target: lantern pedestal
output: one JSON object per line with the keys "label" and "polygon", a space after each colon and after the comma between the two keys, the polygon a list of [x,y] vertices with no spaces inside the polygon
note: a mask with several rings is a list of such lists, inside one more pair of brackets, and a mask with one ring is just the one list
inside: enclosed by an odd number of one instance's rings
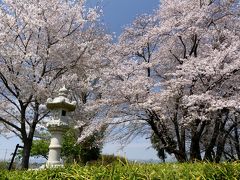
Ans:
{"label": "lantern pedestal", "polygon": [[47,167],[58,166],[62,166],[62,164],[60,160],[60,156],[62,145],[61,145],[63,133],[64,134],[68,128],[65,124],[65,126],[62,125],[62,126],[51,124],[49,125],[48,126],[49,131],[51,134],[51,139],[49,149],[49,155],[48,160],[46,164]]}

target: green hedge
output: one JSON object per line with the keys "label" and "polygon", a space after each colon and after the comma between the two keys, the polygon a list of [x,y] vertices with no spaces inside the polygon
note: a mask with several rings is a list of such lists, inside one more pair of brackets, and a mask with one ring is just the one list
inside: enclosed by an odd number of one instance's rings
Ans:
{"label": "green hedge", "polygon": [[27,180],[42,179],[46,180],[57,179],[88,179],[104,179],[102,180],[109,179],[119,180],[122,179],[152,179],[156,180],[161,179],[166,180],[177,179],[196,179],[198,180],[203,179],[203,180],[207,179],[212,180],[217,179],[221,180],[228,179],[240,179],[240,163],[236,162],[232,163],[223,163],[219,164],[205,163],[184,163],[180,164],[176,163],[156,164],[147,164],[125,163],[120,162],[116,164],[102,165],[94,165],[80,166],[76,164],[62,168],[39,170],[17,171],[10,171],[12,172],[4,171],[0,171],[0,179],[8,180],[20,180],[22,179]]}

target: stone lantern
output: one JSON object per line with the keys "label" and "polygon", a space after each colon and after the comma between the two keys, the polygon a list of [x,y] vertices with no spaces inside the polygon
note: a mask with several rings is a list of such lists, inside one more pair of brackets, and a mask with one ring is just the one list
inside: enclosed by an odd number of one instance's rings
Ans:
{"label": "stone lantern", "polygon": [[75,101],[71,102],[70,101],[67,97],[68,93],[68,90],[64,87],[59,90],[58,96],[53,99],[49,98],[46,103],[47,108],[53,113],[51,120],[47,123],[47,127],[49,131],[51,134],[51,140],[49,148],[49,155],[48,160],[46,166],[48,167],[52,167],[62,165],[60,161],[60,157],[62,136],[66,131],[69,127],[69,122],[70,118],[68,115],[69,112],[74,111],[76,107],[76,103]]}

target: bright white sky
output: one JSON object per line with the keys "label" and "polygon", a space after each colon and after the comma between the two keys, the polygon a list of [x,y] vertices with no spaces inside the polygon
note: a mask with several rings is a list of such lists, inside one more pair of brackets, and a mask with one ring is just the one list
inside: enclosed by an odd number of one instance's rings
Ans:
{"label": "bright white sky", "polygon": [[[134,19],[139,15],[145,13],[151,13],[154,9],[158,8],[159,0],[102,0],[104,16],[103,18],[108,28],[109,32],[115,32],[117,36],[120,34],[123,27],[131,23],[133,19]],[[155,150],[151,148],[150,142],[144,138],[139,138],[121,150],[121,146],[118,144],[111,144],[109,143],[104,146],[103,151],[104,154],[112,154],[124,156],[129,159],[134,160],[152,160],[150,159],[158,160]],[[21,141],[16,137],[11,138],[7,139],[1,136],[0,137],[0,160],[9,160],[10,156],[14,151],[16,144],[21,144]],[[95,5],[96,0],[87,0],[90,5]]]}

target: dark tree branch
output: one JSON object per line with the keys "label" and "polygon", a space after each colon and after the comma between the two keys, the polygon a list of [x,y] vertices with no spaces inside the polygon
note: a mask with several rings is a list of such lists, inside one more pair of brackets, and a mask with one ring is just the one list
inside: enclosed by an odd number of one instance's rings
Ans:
{"label": "dark tree branch", "polygon": [[169,51],[173,56],[179,63],[179,64],[183,64],[183,62],[184,61],[180,60],[180,58],[179,58],[173,53],[172,52],[171,50]]}
{"label": "dark tree branch", "polygon": [[0,122],[2,122],[10,126],[20,132],[22,131],[21,128],[20,128],[16,125],[15,124],[10,122],[6,120],[1,117],[0,118]]}
{"label": "dark tree branch", "polygon": [[187,51],[185,43],[183,41],[182,36],[178,36],[183,46],[183,52],[184,50],[183,57],[185,59],[187,59],[187,56],[186,55]]}

